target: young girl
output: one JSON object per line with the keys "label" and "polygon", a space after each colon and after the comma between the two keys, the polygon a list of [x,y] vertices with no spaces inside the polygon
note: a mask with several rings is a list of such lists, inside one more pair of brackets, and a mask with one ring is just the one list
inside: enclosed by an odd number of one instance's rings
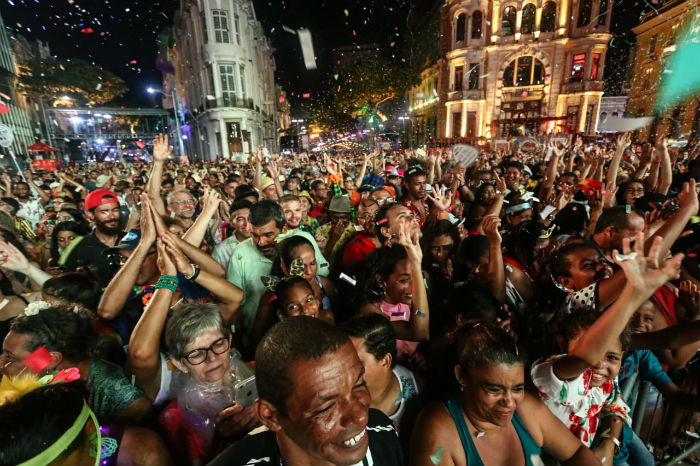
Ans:
{"label": "young girl", "polygon": [[[670,279],[679,275],[681,255],[676,256],[661,269],[649,269],[646,263],[658,263],[658,259],[644,256],[643,233],[639,233],[635,241],[635,251],[630,255],[629,240],[623,240],[624,257],[615,253],[616,261],[625,273],[627,282],[616,302],[595,319],[579,313],[566,317],[563,329],[568,330],[567,353],[536,362],[531,369],[532,378],[542,398],[553,413],[587,446],[591,446],[598,430],[600,443],[594,450],[603,464],[612,464],[613,455],[619,450],[622,425],[619,418],[629,424],[628,407],[621,398],[616,378],[620,369],[623,347],[623,331],[637,308],[660,286]],[[661,238],[657,238],[649,256],[655,255]],[[606,423],[601,430],[600,422]]]}

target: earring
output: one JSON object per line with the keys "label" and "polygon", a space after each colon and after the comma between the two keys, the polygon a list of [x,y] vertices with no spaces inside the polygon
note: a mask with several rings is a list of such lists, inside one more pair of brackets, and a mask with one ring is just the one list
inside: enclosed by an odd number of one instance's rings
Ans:
{"label": "earring", "polygon": [[460,391],[463,392],[465,387],[463,386],[465,385],[460,385]]}

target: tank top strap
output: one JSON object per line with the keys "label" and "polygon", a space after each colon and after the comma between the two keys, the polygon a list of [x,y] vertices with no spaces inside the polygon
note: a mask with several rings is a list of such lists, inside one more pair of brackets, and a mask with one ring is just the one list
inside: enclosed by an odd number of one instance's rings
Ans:
{"label": "tank top strap", "polygon": [[530,434],[516,410],[513,417],[512,422],[519,438],[524,452],[526,466],[533,466],[533,456],[539,456],[541,452],[541,448]]}
{"label": "tank top strap", "polygon": [[484,466],[484,464],[480,457],[469,431],[459,404],[456,399],[450,399],[446,401],[446,405],[451,416],[457,428],[467,461],[467,466]]}

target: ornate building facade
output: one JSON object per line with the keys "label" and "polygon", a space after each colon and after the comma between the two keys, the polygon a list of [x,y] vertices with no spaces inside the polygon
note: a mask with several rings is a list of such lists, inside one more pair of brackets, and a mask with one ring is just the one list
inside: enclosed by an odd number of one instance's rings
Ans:
{"label": "ornate building facade", "polygon": [[442,74],[448,76],[441,91],[444,110],[440,130],[440,137],[487,137],[512,134],[525,128],[529,130],[566,130],[591,134],[596,131],[602,94],[602,83],[607,46],[611,38],[609,30],[613,0],[451,0],[444,6],[441,31]]}
{"label": "ornate building facade", "polygon": [[[637,39],[636,54],[634,64],[634,71],[627,106],[627,113],[632,116],[649,116],[653,114],[662,74],[667,66],[670,56],[676,49],[676,43],[679,35],[685,31],[690,21],[696,18],[700,7],[700,0],[675,0],[665,4],[658,10],[659,14],[651,12],[642,18],[641,23],[633,29]],[[639,138],[653,137],[657,134],[664,134],[674,139],[686,136],[697,138],[700,133],[700,93],[695,93],[662,113],[661,119],[650,126],[639,131]]]}

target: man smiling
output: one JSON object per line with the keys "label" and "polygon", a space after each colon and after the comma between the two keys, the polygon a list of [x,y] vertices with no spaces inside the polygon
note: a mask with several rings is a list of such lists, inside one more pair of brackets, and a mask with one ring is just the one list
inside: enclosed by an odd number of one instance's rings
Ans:
{"label": "man smiling", "polygon": [[358,465],[393,466],[403,464],[397,435],[390,420],[381,411],[369,409],[370,395],[364,380],[364,368],[348,337],[339,329],[316,318],[301,316],[282,320],[266,334],[256,352],[256,380],[259,397],[255,405],[256,413],[267,430],[245,438],[218,456],[209,466],[236,464],[284,465]]}

